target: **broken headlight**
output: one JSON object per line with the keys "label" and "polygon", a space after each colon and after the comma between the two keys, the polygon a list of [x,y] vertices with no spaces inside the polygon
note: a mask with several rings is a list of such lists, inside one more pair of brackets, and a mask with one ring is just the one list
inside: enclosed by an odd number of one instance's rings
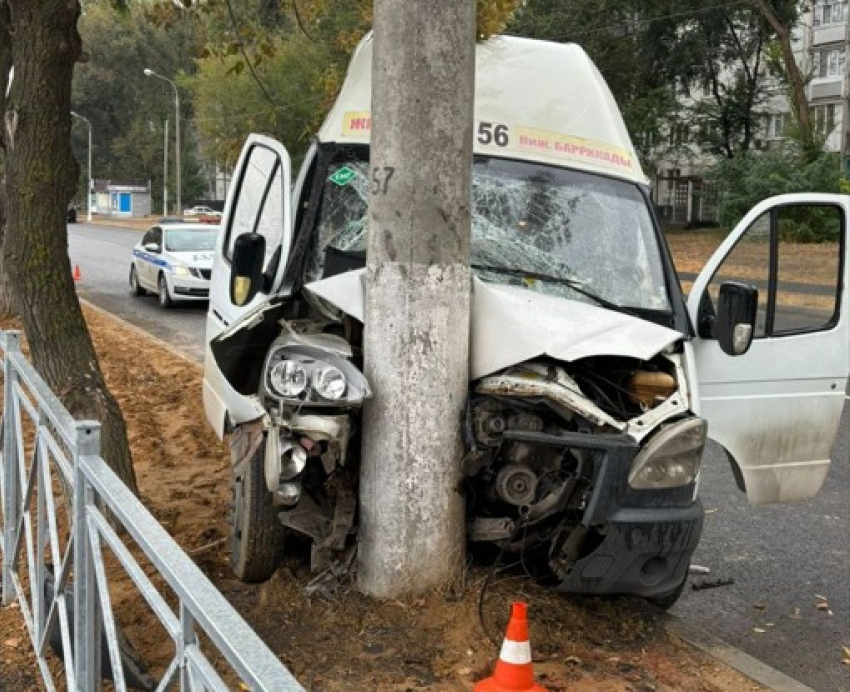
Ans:
{"label": "broken headlight", "polygon": [[307,388],[307,375],[304,366],[297,361],[283,358],[277,361],[268,371],[267,385],[271,393],[282,398],[290,398],[297,397]]}
{"label": "broken headlight", "polygon": [[633,462],[629,475],[629,485],[634,489],[661,489],[683,486],[693,482],[697,476],[706,439],[707,427],[705,420],[698,418],[690,418],[665,427],[649,441]]}
{"label": "broken headlight", "polygon": [[339,369],[333,366],[329,366],[316,369],[313,373],[312,383],[319,395],[325,399],[332,400],[338,400],[345,392],[347,384],[345,376]]}
{"label": "broken headlight", "polygon": [[334,353],[310,346],[297,345],[273,347],[266,360],[263,376],[263,387],[265,394],[285,404],[318,406],[357,405],[370,395],[369,387],[362,375],[350,362]]}

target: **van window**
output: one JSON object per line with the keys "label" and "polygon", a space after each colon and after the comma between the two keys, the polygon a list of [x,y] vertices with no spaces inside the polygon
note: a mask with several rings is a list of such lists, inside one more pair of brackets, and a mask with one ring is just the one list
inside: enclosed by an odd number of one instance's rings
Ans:
{"label": "van window", "polygon": [[235,239],[242,233],[253,232],[263,235],[266,240],[266,252],[264,260],[263,271],[268,270],[268,262],[281,242],[281,237],[284,232],[284,214],[283,203],[284,197],[282,165],[276,153],[261,145],[256,145],[252,149],[245,167],[235,208],[231,215],[230,223],[224,245],[224,256],[231,261]]}
{"label": "van window", "polygon": [[843,215],[840,208],[828,205],[793,204],[769,210],[753,221],[717,269],[708,286],[701,309],[712,315],[717,304],[719,289],[723,282],[731,281],[749,284],[759,291],[755,338],[773,337],[831,329],[835,326],[839,315],[844,238]]}
{"label": "van window", "polygon": [[[565,281],[619,306],[661,311],[671,311],[654,229],[646,202],[638,187],[631,183],[555,167],[503,159],[476,157],[473,166],[472,264],[475,272],[484,281],[522,286],[540,292],[593,303],[592,299],[571,288]],[[316,240],[304,270],[307,283],[323,277],[327,254],[341,253],[365,263],[368,217],[369,163],[349,153],[333,161],[325,175],[323,197],[318,215]]]}

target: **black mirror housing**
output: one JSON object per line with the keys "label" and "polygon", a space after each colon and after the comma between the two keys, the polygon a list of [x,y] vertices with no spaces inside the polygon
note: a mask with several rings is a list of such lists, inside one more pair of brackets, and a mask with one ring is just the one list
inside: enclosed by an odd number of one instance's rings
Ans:
{"label": "black mirror housing", "polygon": [[265,237],[255,233],[245,233],[240,235],[235,239],[231,266],[230,297],[232,303],[237,306],[242,306],[250,302],[263,287],[264,283],[262,270],[265,253]]}
{"label": "black mirror housing", "polygon": [[730,356],[740,356],[747,352],[753,340],[758,306],[758,290],[752,286],[736,282],[724,282],[720,287],[719,291],[717,313],[713,323],[713,335],[722,350]]}

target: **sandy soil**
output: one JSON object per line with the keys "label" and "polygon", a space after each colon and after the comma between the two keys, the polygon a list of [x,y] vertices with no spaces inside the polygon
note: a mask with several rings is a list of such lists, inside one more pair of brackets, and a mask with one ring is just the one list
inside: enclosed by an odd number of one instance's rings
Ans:
{"label": "sandy soil", "polygon": [[[549,690],[612,692],[740,692],[765,689],[667,633],[657,613],[638,600],[573,599],[538,588],[518,567],[495,574],[486,591],[479,619],[479,596],[489,568],[470,564],[466,586],[458,593],[443,593],[412,601],[375,602],[347,585],[331,600],[306,596],[305,587],[312,577],[306,567],[306,556],[296,545],[274,577],[264,585],[251,586],[238,583],[229,571],[227,549],[228,455],[204,421],[200,396],[201,368],[108,317],[88,309],[86,314],[111,390],[118,396],[127,420],[143,502],[309,690],[470,690],[474,681],[491,674],[512,600],[527,600],[537,679]],[[113,598],[122,625],[154,675],[159,674],[173,655],[173,646],[117,570]],[[41,689],[18,607],[0,609],[0,691]]]}

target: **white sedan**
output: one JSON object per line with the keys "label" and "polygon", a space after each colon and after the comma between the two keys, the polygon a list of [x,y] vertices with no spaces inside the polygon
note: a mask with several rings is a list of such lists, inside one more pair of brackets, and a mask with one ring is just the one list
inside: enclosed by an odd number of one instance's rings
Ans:
{"label": "white sedan", "polygon": [[184,216],[205,216],[220,217],[222,216],[221,212],[215,210],[208,206],[200,205],[184,210]]}
{"label": "white sedan", "polygon": [[219,231],[219,226],[202,223],[159,224],[148,230],[138,244],[134,247],[129,279],[131,290],[137,296],[145,295],[148,291],[157,293],[161,307],[169,308],[177,301],[208,300],[213,257],[213,251]]}

